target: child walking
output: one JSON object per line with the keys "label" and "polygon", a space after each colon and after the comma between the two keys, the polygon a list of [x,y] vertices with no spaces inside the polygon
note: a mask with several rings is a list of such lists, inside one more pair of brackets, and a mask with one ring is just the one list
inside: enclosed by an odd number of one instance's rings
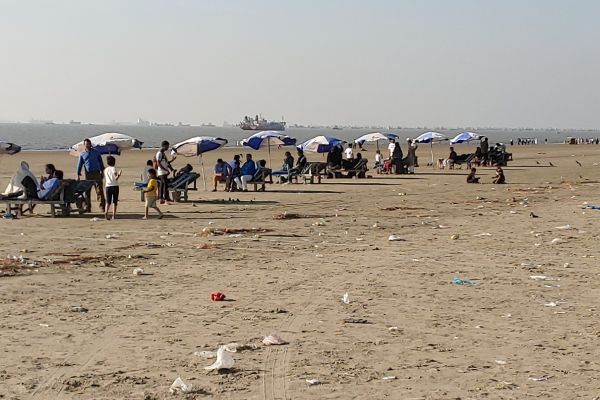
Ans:
{"label": "child walking", "polygon": [[159,219],[163,219],[163,214],[157,205],[158,186],[157,177],[157,173],[155,169],[152,168],[148,170],[148,182],[146,190],[142,191],[145,193],[145,213],[143,219],[146,220],[148,219],[148,214],[149,208],[153,208],[155,210],[159,213]]}
{"label": "child walking", "polygon": [[118,199],[119,197],[119,187],[118,180],[121,175],[121,170],[117,171],[116,166],[116,159],[112,156],[108,156],[107,161],[108,167],[104,169],[104,178],[106,189],[106,197],[105,216],[106,220],[109,220],[109,212],[111,204],[113,205],[112,219],[116,219]]}

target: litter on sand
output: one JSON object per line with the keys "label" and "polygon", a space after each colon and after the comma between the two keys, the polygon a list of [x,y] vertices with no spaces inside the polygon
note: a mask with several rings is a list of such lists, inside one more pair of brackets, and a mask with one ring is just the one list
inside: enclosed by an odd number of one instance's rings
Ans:
{"label": "litter on sand", "polygon": [[345,304],[350,304],[351,300],[351,298],[350,294],[346,292],[343,296],[342,298],[342,302]]}
{"label": "litter on sand", "polygon": [[483,233],[472,235],[476,237],[492,236],[493,235],[487,232],[483,232]]}
{"label": "litter on sand", "polygon": [[400,236],[393,234],[388,237],[388,241],[402,241],[405,240],[400,237]]}
{"label": "litter on sand", "polygon": [[267,335],[262,341],[263,344],[268,346],[271,345],[284,345],[289,343],[280,337],[281,336],[275,335]]}
{"label": "litter on sand", "polygon": [[112,239],[119,238],[119,236],[115,234],[109,234],[105,236],[107,240],[108,239]]}
{"label": "litter on sand", "polygon": [[468,286],[475,285],[478,283],[474,281],[469,279],[465,279],[457,277],[455,277],[454,279],[453,277],[452,283],[458,285],[463,285]]}
{"label": "litter on sand", "polygon": [[144,270],[143,269],[138,267],[139,268],[135,268],[132,273],[133,273],[134,276],[142,275],[144,274]]}
{"label": "litter on sand", "polygon": [[306,379],[306,382],[309,386],[318,385],[322,383],[317,379]]}
{"label": "litter on sand", "polygon": [[386,376],[381,379],[385,381],[391,380],[394,380],[398,378],[395,376]]}
{"label": "litter on sand", "polygon": [[549,379],[550,379],[551,376],[545,375],[544,376],[538,377],[529,377],[528,380],[537,382],[546,381]]}
{"label": "litter on sand", "polygon": [[191,384],[187,384],[179,377],[178,377],[169,388],[169,392],[172,394],[183,393],[187,393],[192,391],[192,386]]}
{"label": "litter on sand", "polygon": [[231,355],[227,351],[222,345],[217,351],[216,356],[216,361],[211,365],[204,368],[207,370],[211,370],[230,369],[234,366],[235,362]]}
{"label": "litter on sand", "polygon": [[221,301],[225,300],[226,297],[224,293],[218,292],[212,292],[210,296],[211,300],[211,301],[215,302],[216,301]]}
{"label": "litter on sand", "polygon": [[553,245],[558,244],[566,242],[566,241],[560,238],[556,238],[551,241],[552,246]]}

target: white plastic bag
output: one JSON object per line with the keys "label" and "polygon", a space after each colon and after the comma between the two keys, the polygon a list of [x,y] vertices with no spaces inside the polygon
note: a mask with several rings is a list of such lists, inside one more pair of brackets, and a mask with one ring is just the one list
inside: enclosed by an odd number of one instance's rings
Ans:
{"label": "white plastic bag", "polygon": [[235,362],[231,355],[225,349],[222,345],[217,352],[217,358],[215,362],[211,365],[204,368],[207,370],[211,370],[230,369],[234,366]]}
{"label": "white plastic bag", "polygon": [[343,296],[342,298],[342,302],[345,304],[350,304],[351,300],[350,294],[346,292]]}
{"label": "white plastic bag", "polygon": [[168,391],[172,394],[183,393],[191,392],[192,388],[192,384],[186,384],[179,376],[173,383]]}
{"label": "white plastic bag", "polygon": [[281,338],[280,336],[276,335],[268,335],[262,341],[264,345],[284,345],[288,343],[288,342]]}

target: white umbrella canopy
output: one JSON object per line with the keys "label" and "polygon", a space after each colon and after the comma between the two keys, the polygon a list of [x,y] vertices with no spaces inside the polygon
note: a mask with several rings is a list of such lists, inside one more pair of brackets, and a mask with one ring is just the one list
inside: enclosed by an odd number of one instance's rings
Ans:
{"label": "white umbrella canopy", "polygon": [[449,140],[447,136],[438,132],[429,131],[422,134],[414,140],[418,143],[430,143],[431,155],[431,165],[435,167],[434,161],[433,142],[440,142]]}
{"label": "white umbrella canopy", "polygon": [[[99,151],[102,154],[106,154],[119,155],[122,150],[126,150],[134,148],[139,148],[141,149],[143,142],[128,135],[120,133],[106,133],[89,138],[92,144],[92,147]],[[72,146],[70,150],[70,155],[77,156],[85,150],[84,140]]]}
{"label": "white umbrella canopy", "polygon": [[374,142],[376,142],[380,140],[384,140],[397,139],[399,135],[391,134],[385,134],[378,132],[372,132],[374,133],[369,133],[362,136],[354,140],[355,143]]}
{"label": "white umbrella canopy", "polygon": [[479,140],[483,137],[480,135],[478,135],[472,132],[464,132],[459,134],[450,140],[450,143],[453,144],[462,143],[471,141],[475,140]]}

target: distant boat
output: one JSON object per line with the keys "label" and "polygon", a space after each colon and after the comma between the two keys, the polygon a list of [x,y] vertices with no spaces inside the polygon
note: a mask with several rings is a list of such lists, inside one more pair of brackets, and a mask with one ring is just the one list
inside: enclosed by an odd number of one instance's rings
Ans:
{"label": "distant boat", "polygon": [[237,125],[243,130],[252,130],[261,131],[265,130],[284,131],[286,127],[286,121],[269,121],[259,115],[257,115],[253,118],[247,116]]}
{"label": "distant boat", "polygon": [[337,125],[336,125],[331,129],[336,130],[342,130],[343,128]]}
{"label": "distant boat", "polygon": [[180,127],[189,127],[192,125],[190,124],[185,124],[181,122],[178,122],[177,126]]}
{"label": "distant boat", "polygon": [[81,121],[70,120],[69,124],[74,125],[81,125]]}
{"label": "distant boat", "polygon": [[213,124],[209,122],[210,123],[204,123],[200,125],[203,127],[215,127],[217,126]]}

